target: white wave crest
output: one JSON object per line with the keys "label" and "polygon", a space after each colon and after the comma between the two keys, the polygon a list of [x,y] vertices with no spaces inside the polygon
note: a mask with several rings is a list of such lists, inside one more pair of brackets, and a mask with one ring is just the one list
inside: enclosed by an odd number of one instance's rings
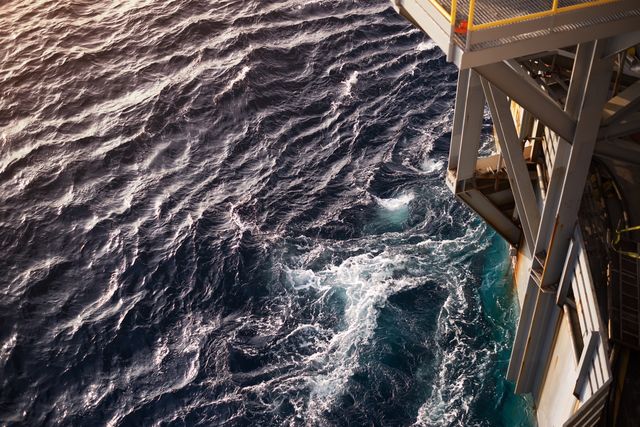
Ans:
{"label": "white wave crest", "polygon": [[422,51],[431,50],[436,49],[437,45],[433,40],[429,39],[429,40],[421,42],[417,45],[416,50],[421,52]]}
{"label": "white wave crest", "polygon": [[441,160],[436,160],[432,158],[425,158],[425,160],[423,161],[421,166],[423,171],[427,173],[431,173],[439,171],[443,168],[444,164],[445,163]]}
{"label": "white wave crest", "polygon": [[245,80],[248,73],[251,69],[251,66],[245,65],[234,78],[230,80],[221,92],[214,97],[214,102],[217,103],[220,98],[225,94],[232,90],[235,85]]}
{"label": "white wave crest", "polygon": [[355,72],[352,72],[348,79],[343,82],[344,87],[342,93],[343,97],[347,97],[351,96],[351,91],[353,86],[357,83],[358,79],[359,72],[357,71],[353,71]]}
{"label": "white wave crest", "polygon": [[409,193],[402,194],[394,198],[382,199],[374,196],[374,198],[379,205],[386,210],[395,211],[407,208],[409,204],[415,197],[414,192],[407,192]]}
{"label": "white wave crest", "polygon": [[16,345],[17,339],[17,333],[13,332],[9,338],[9,339],[4,342],[0,347],[0,367],[4,367],[5,364],[12,352]]}

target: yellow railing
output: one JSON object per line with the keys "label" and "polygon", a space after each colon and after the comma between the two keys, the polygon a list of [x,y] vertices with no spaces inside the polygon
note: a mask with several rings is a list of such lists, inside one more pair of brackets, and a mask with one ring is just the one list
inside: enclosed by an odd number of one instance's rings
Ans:
{"label": "yellow railing", "polygon": [[640,226],[633,226],[635,227],[630,227],[615,231],[617,232],[612,242],[612,245],[615,251],[630,257],[640,260],[640,253],[620,250],[619,246],[621,239],[622,233],[628,233],[636,231],[640,231]]}
{"label": "yellow railing", "polygon": [[501,19],[490,22],[475,24],[474,19],[476,8],[476,0],[469,0],[469,9],[467,19],[457,20],[457,6],[458,0],[452,0],[451,7],[451,12],[447,12],[439,0],[428,0],[443,16],[447,18],[453,27],[458,26],[463,20],[466,25],[464,31],[468,32],[473,31],[477,31],[496,27],[513,24],[530,20],[557,15],[566,12],[616,2],[621,0],[594,0],[579,4],[559,7],[558,0],[552,0],[550,8],[543,11]]}

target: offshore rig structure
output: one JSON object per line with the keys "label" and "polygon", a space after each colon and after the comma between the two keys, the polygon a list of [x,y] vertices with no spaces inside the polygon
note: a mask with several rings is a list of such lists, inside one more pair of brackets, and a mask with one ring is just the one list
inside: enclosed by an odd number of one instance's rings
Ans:
{"label": "offshore rig structure", "polygon": [[[507,375],[516,385],[516,393],[531,393],[539,426],[640,426],[640,208],[640,57],[640,0],[391,0],[396,11],[428,34],[459,69],[446,181],[452,192],[486,221],[510,243],[520,314]],[[491,114],[495,144],[494,154],[479,157],[485,105]]]}

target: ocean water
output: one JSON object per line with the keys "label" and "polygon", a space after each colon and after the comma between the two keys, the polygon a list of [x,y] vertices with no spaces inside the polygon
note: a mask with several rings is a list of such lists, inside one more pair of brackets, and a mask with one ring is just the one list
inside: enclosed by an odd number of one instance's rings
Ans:
{"label": "ocean water", "polygon": [[[504,380],[517,314],[505,244],[445,189],[444,176],[457,74],[431,40],[394,13],[387,1],[264,1],[43,1],[9,0],[0,7],[0,425],[147,426],[157,425],[292,426],[530,426],[531,406]],[[490,123],[485,121],[485,149],[490,149]]]}

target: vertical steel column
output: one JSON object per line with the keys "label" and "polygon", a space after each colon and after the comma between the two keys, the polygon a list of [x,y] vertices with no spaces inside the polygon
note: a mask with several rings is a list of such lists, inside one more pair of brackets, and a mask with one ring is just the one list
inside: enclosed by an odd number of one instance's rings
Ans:
{"label": "vertical steel column", "polygon": [[[560,137],[549,182],[539,230],[536,241],[536,249],[534,253],[546,250],[549,244],[564,180],[566,175],[569,156],[571,151],[571,143]],[[578,115],[580,106],[583,101],[590,63],[593,55],[594,41],[578,45],[571,76],[570,85],[565,106],[565,110],[572,119],[576,120]]]}
{"label": "vertical steel column", "polygon": [[467,91],[470,69],[463,69],[459,71],[457,85],[453,122],[448,162],[448,171],[455,171],[457,168],[464,121],[465,107],[466,105]]}
{"label": "vertical steel column", "polygon": [[[511,357],[507,373],[509,379],[516,382],[516,392],[531,392],[532,386],[524,380],[520,382],[526,352],[531,351],[529,345],[535,314],[538,309],[539,298],[545,299],[546,295],[542,294],[534,280],[530,277],[525,291]],[[532,257],[537,253],[547,248],[553,227],[563,182],[566,174],[568,160],[571,148],[570,142],[560,138],[554,159],[552,170],[543,207],[535,248],[531,253]],[[579,44],[574,62],[569,91],[565,105],[565,111],[572,120],[576,119],[579,106],[582,101],[590,62],[592,57],[593,43]],[[559,313],[552,313],[553,318]]]}
{"label": "vertical steel column", "polygon": [[587,83],[583,90],[583,95],[572,145],[558,206],[553,234],[548,249],[542,281],[542,286],[558,283],[562,270],[564,257],[566,254],[577,217],[596,141],[603,108],[607,100],[612,69],[612,58],[601,58],[606,43],[602,41],[596,41],[594,46],[587,79]]}
{"label": "vertical steel column", "polygon": [[[571,146],[562,140],[559,145],[542,219],[536,247],[536,254],[544,254],[544,267],[540,284],[545,289],[559,282],[578,212],[597,136],[602,110],[608,94],[612,65],[611,59],[602,59],[603,42],[599,41],[579,46],[573,72],[571,85],[565,109],[573,116],[578,116],[577,124]],[[520,392],[531,391],[538,397],[559,317],[560,310],[555,303],[554,293],[544,293],[533,284],[531,278],[527,295],[535,290],[535,305],[525,344],[516,391]],[[519,323],[518,336],[524,335]]]}
{"label": "vertical steel column", "polygon": [[461,133],[457,167],[456,169],[457,177],[457,183],[471,178],[474,176],[480,143],[480,139],[483,117],[485,100],[479,76],[474,70],[469,70],[467,88],[463,113],[463,123]]}

